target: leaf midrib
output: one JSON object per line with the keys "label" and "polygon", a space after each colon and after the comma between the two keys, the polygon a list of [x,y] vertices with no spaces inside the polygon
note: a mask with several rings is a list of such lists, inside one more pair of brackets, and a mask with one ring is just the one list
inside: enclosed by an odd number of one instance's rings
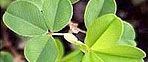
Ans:
{"label": "leaf midrib", "polygon": [[36,62],[38,62],[39,58],[40,58],[41,54],[45,49],[45,48],[48,43],[48,40],[50,39],[48,39],[42,49],[37,58]]}
{"label": "leaf midrib", "polygon": [[100,38],[108,29],[113,22],[114,22],[115,18],[113,19],[112,20],[107,26],[105,30],[104,28],[104,30],[101,34],[95,41],[95,43],[94,43],[89,47],[91,47],[96,43],[99,38],[100,40]]}
{"label": "leaf midrib", "polygon": [[56,9],[56,14],[54,20],[53,27],[52,25],[53,29],[52,29],[54,32],[54,28],[56,21],[55,23],[57,16],[58,12],[57,14],[58,10],[58,9],[60,5],[61,0],[58,0],[58,5]]}

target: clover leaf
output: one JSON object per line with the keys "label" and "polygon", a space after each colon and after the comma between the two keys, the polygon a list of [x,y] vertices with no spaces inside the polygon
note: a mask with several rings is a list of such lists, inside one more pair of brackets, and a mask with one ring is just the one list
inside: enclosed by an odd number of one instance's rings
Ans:
{"label": "clover leaf", "polygon": [[90,0],[87,5],[86,7],[84,17],[85,25],[88,29],[88,25],[89,27],[95,19],[103,15],[111,13],[114,14],[116,13],[116,5],[115,0]]}
{"label": "clover leaf", "polygon": [[57,51],[58,47],[56,41],[51,37],[53,36],[47,35],[44,35],[40,36],[34,37],[27,42],[25,47],[25,51],[23,52],[25,52],[25,56],[29,62],[55,62],[57,59],[58,53],[58,49]]}

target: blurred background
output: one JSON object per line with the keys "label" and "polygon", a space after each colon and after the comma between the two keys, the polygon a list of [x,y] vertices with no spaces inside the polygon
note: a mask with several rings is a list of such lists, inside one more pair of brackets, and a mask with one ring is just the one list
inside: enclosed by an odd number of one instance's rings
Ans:
{"label": "blurred background", "polygon": [[[135,29],[136,33],[136,39],[135,39],[137,43],[138,47],[145,51],[147,54],[148,56],[148,0],[116,0],[117,6],[118,7],[117,10],[116,14],[124,20],[132,24]],[[26,62],[26,61],[23,54],[24,47],[25,43],[28,39],[29,38],[22,37],[16,34],[10,30],[3,24],[2,17],[7,8],[10,3],[14,1],[15,0],[0,0],[0,51],[5,51],[10,53],[13,57],[14,62]],[[88,1],[89,0],[81,0],[73,4],[74,10],[74,14],[72,20],[72,22],[79,26],[77,27],[81,29],[83,30],[87,30],[86,29],[84,25],[83,17],[85,8]],[[71,46],[69,46],[69,43],[65,41],[62,37],[60,37],[65,47],[66,52],[65,53],[71,50]],[[86,34],[80,33],[76,34],[75,35],[80,39],[78,40],[84,41],[85,35]],[[70,29],[69,25],[59,32],[66,32]],[[144,58],[145,62],[148,62],[148,57]]]}

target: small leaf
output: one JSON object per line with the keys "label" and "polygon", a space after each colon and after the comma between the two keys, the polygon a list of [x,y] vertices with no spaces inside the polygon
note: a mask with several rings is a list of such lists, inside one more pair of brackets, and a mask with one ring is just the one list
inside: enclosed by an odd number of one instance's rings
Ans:
{"label": "small leaf", "polygon": [[1,51],[0,54],[0,62],[13,62],[13,58],[11,54],[10,53]]}
{"label": "small leaf", "polygon": [[16,33],[23,36],[32,36],[41,35],[47,33],[47,26],[46,28],[45,24],[42,14],[39,10],[38,7],[37,7],[33,4],[28,2],[22,1],[16,1],[12,3],[8,8],[3,17],[4,22],[7,27],[8,27]]}
{"label": "small leaf", "polygon": [[55,32],[56,32],[62,29],[67,25],[68,25],[69,21],[70,22],[72,15],[72,6],[69,0],[44,0],[43,7],[42,6],[43,12],[43,16],[44,14],[45,20],[47,25],[50,30],[50,31]]}
{"label": "small leaf", "polygon": [[125,44],[133,46],[136,46],[136,42],[134,41],[135,39],[135,32],[133,27],[128,23],[124,21],[123,20],[124,25],[124,29],[123,34],[120,41],[118,42],[121,44]]}
{"label": "small leaf", "polygon": [[70,0],[72,4],[74,4],[78,2],[80,0]]}
{"label": "small leaf", "polygon": [[101,58],[94,53],[92,52],[87,52],[89,53],[85,53],[84,58],[83,56],[82,62],[97,62],[95,61],[100,62],[104,62]]}
{"label": "small leaf", "polygon": [[63,62],[81,62],[83,55],[83,54],[80,50],[76,50],[74,51],[63,58]]}
{"label": "small leaf", "polygon": [[55,39],[57,46],[58,50],[57,48],[58,52],[58,56],[56,62],[60,62],[64,54],[64,47],[60,40],[59,39]]}
{"label": "small leaf", "polygon": [[85,24],[88,29],[89,24],[90,26],[91,24],[94,20],[100,16],[111,13],[115,14],[116,10],[116,4],[114,0],[90,0],[88,3],[88,4],[86,8],[86,10],[84,16]]}
{"label": "small leaf", "polygon": [[109,14],[102,16],[94,21],[93,20],[93,24],[91,26],[90,25],[86,34],[86,38],[85,40],[86,46],[87,44],[90,48],[92,45],[92,48],[97,48],[106,47],[111,44],[116,43],[117,43],[117,42],[120,38],[122,34],[123,27],[122,23],[118,17],[117,17],[113,14]]}
{"label": "small leaf", "polygon": [[41,36],[35,37],[28,41],[25,48],[25,56],[29,62],[55,62],[57,58],[58,54],[57,46],[55,41],[51,36],[43,35]]}
{"label": "small leaf", "polygon": [[[114,62],[139,62],[143,61],[143,58],[146,57],[145,53],[141,50],[135,47],[126,45],[113,45],[115,46],[110,46],[110,48],[100,49],[97,50],[95,49],[96,52],[95,53],[102,58],[104,62],[110,62],[112,60]],[[92,50],[94,50],[93,48]]]}

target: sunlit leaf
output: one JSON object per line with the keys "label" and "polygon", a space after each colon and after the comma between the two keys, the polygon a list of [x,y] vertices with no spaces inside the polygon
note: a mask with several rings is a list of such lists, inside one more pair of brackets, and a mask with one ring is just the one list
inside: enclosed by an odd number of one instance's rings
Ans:
{"label": "sunlit leaf", "polygon": [[123,27],[122,23],[119,18],[112,14],[109,14],[105,15],[95,20],[92,25],[88,27],[88,30],[86,34],[86,38],[85,40],[86,46],[87,44],[90,48],[92,45],[92,48],[97,48],[106,47],[111,44],[116,43],[117,43],[117,42],[120,38],[122,34]]}
{"label": "sunlit leaf", "polygon": [[64,55],[64,47],[62,43],[59,39],[55,39],[57,45],[58,55],[57,60],[55,61],[60,62],[61,61]]}
{"label": "sunlit leaf", "polygon": [[92,52],[88,52],[87,54],[86,52],[83,58],[82,62],[97,62],[95,61],[100,62],[104,62],[101,58],[94,53]]}
{"label": "sunlit leaf", "polygon": [[132,46],[124,45],[113,45],[115,46],[110,46],[110,48],[104,48],[106,49],[101,48],[103,49],[97,49],[99,50],[93,49],[98,52],[95,52],[99,57],[103,59],[104,62],[111,62],[109,61],[118,62],[142,62],[144,57],[146,57],[145,53],[141,50],[138,48]]}

